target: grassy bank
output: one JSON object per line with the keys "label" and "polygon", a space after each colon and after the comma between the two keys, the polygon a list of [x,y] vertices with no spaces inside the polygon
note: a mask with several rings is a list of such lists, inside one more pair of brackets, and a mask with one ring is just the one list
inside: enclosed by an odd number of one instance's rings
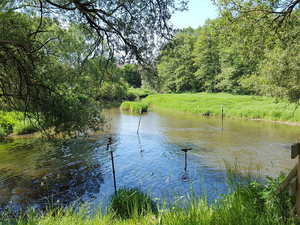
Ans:
{"label": "grassy bank", "polygon": [[0,138],[2,138],[10,134],[25,134],[37,132],[38,130],[34,125],[35,121],[31,121],[27,118],[25,118],[24,114],[23,114],[19,112],[4,112],[0,111]]}
{"label": "grassy bank", "polygon": [[223,110],[224,116],[236,118],[261,119],[274,121],[289,122],[300,123],[300,112],[296,109],[294,104],[290,104],[287,102],[279,102],[274,99],[263,97],[243,95],[235,95],[224,93],[218,93],[214,94],[210,93],[203,93],[189,94],[163,94],[151,95],[144,99],[142,101],[150,105],[150,106],[162,109],[195,114],[204,115],[221,116],[221,107],[223,104]]}
{"label": "grassy bank", "polygon": [[86,204],[82,205],[79,209],[62,207],[49,209],[45,213],[41,213],[34,209],[30,209],[25,213],[20,216],[13,217],[3,212],[0,215],[0,224],[32,224],[30,225],[57,224],[71,225],[82,224],[86,225],[93,224],[168,224],[172,225],[176,224],[180,225],[185,224],[232,224],[246,224],[296,224],[292,206],[294,204],[286,192],[283,194],[279,194],[278,187],[284,176],[281,176],[277,179],[269,179],[268,184],[262,185],[255,181],[241,182],[237,175],[231,172],[232,170],[228,170],[230,174],[227,180],[229,188],[227,195],[221,195],[213,201],[209,201],[205,195],[200,196],[193,193],[192,186],[190,193],[185,196],[177,196],[171,199],[156,199],[157,205],[153,207],[153,202],[149,194],[138,193],[138,189],[129,190],[125,189],[119,190],[117,196],[113,196],[111,200],[112,204],[106,210],[96,209],[91,213],[92,205]]}

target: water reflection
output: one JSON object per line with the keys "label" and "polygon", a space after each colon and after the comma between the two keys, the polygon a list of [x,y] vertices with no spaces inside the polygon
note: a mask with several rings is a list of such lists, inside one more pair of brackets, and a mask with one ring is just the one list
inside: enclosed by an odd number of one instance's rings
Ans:
{"label": "water reflection", "polygon": [[[213,198],[221,192],[226,192],[225,172],[220,168],[224,167],[224,159],[233,162],[236,158],[242,167],[248,168],[252,166],[251,170],[255,172],[258,167],[262,175],[278,176],[280,171],[292,168],[297,161],[290,159],[290,147],[299,137],[299,127],[258,121],[236,120],[225,118],[223,131],[221,118],[207,117],[175,113],[158,110],[152,110],[142,115],[138,135],[137,130],[140,116],[122,112],[118,109],[112,109],[105,112],[110,123],[108,131],[94,134],[89,139],[81,139],[51,143],[43,142],[33,139],[12,139],[0,144],[0,206],[5,209],[11,201],[16,209],[20,204],[27,203],[43,208],[50,202],[66,204],[79,199],[100,201],[114,192],[114,188],[110,152],[106,150],[108,137],[112,137],[112,144],[110,148],[114,153],[114,159],[117,187],[134,187],[141,185],[143,190],[147,191],[151,190],[152,195],[157,196],[174,191],[181,195],[190,189],[192,183],[195,193],[205,193],[209,198]],[[188,165],[185,172],[185,162],[184,147],[193,149],[187,153]]]}
{"label": "water reflection", "polygon": [[29,204],[33,204],[37,207],[44,208],[48,205],[58,202],[62,205],[69,204],[73,201],[78,200],[82,197],[91,198],[95,197],[95,193],[99,193],[101,184],[104,182],[102,171],[103,161],[104,163],[108,155],[103,151],[98,151],[102,146],[102,141],[79,140],[75,140],[62,142],[58,144],[36,142],[25,145],[19,145],[15,144],[15,147],[7,149],[6,147],[1,149],[0,168],[0,205],[2,209],[8,207],[8,203],[13,203],[9,206],[13,208],[18,208]]}

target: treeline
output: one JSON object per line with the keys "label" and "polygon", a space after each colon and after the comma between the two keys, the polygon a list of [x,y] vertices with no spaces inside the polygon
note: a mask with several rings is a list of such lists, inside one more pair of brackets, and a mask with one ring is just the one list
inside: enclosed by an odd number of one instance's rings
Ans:
{"label": "treeline", "polygon": [[298,30],[300,29],[299,21],[297,21],[298,11],[293,12],[290,16],[289,21],[282,24],[276,24],[276,17],[272,15],[265,16],[262,20],[258,11],[251,19],[240,14],[234,16],[224,11],[223,16],[213,20],[207,20],[205,25],[196,29],[190,28],[180,30],[168,44],[163,47],[158,58],[156,59],[157,71],[157,77],[156,90],[161,91],[182,92],[186,91],[199,92],[205,91],[210,92],[227,92],[241,94],[259,94],[279,98],[285,98],[292,102],[298,102],[300,95],[300,90],[299,86],[300,78],[300,50]]}
{"label": "treeline", "polygon": [[[161,1],[146,0],[140,1],[106,1],[98,4],[93,1],[82,2],[66,1],[62,2],[57,0],[36,2],[28,0],[20,1],[3,1],[0,13],[0,101],[1,109],[7,112],[14,111],[22,112],[27,119],[43,130],[54,126],[56,132],[70,132],[75,130],[83,132],[89,129],[99,129],[103,122],[100,112],[105,102],[126,98],[128,87],[140,87],[161,92],[206,91],[210,92],[255,93],[280,98],[285,98],[292,102],[298,103],[300,95],[299,19],[299,0],[291,4],[285,1],[266,0],[240,1],[219,0],[215,1],[219,9],[220,17],[214,20],[208,20],[205,25],[196,29],[190,28],[173,33],[174,29],[168,22],[173,11],[185,9],[187,1],[181,1],[180,7],[176,7],[175,0]],[[155,55],[157,48],[160,53]]]}

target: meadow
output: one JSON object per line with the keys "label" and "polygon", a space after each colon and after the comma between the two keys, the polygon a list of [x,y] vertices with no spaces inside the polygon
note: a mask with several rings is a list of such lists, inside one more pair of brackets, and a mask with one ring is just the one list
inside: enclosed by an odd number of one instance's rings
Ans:
{"label": "meadow", "polygon": [[284,101],[279,101],[273,98],[262,97],[260,96],[240,95],[236,95],[225,93],[185,93],[181,94],[162,94],[150,95],[143,99],[142,101],[148,104],[149,106],[162,109],[194,114],[210,116],[222,116],[221,108],[223,105],[223,115],[226,117],[250,119],[261,119],[269,121],[285,122],[290,123],[300,123],[300,113],[297,105]]}

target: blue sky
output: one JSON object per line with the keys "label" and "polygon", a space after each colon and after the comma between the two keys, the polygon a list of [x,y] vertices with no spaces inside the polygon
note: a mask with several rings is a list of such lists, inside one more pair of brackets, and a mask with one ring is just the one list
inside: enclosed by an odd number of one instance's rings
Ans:
{"label": "blue sky", "polygon": [[176,12],[176,13],[172,15],[171,22],[178,28],[183,29],[181,28],[186,28],[190,26],[195,29],[199,27],[200,26],[204,25],[206,19],[216,19],[218,14],[216,6],[212,4],[211,0],[189,0],[188,7],[189,7],[189,11],[181,12]]}

